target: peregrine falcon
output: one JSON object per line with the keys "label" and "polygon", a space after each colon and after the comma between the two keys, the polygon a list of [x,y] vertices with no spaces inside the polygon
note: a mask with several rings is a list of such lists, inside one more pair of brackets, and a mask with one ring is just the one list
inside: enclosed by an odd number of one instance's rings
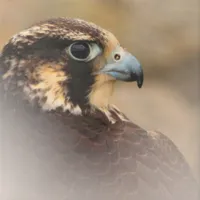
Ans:
{"label": "peregrine falcon", "polygon": [[54,18],[37,23],[13,36],[4,47],[0,56],[1,127],[2,149],[2,179],[1,190],[2,200],[132,200],[198,200],[198,186],[184,157],[170,139],[161,133],[154,131],[147,131],[135,124],[122,113],[116,106],[109,104],[109,98],[112,94],[116,81],[136,82],[140,89],[143,84],[143,71],[139,62],[133,55],[123,48],[112,33],[92,23],[80,19],[64,18]]}

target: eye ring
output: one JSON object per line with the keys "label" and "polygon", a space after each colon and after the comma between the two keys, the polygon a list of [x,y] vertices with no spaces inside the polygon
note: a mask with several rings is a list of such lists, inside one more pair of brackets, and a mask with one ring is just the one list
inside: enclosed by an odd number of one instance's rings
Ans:
{"label": "eye ring", "polygon": [[[68,53],[70,56],[71,57],[75,60],[80,61],[87,61],[90,57],[91,52],[92,50],[90,44],[86,42],[84,42],[78,41],[80,42],[75,42],[71,44],[68,48]],[[77,44],[80,44],[79,48],[77,45],[78,48],[73,50],[72,48]],[[87,52],[80,52],[83,51],[84,51],[84,49],[83,49],[84,47]],[[84,57],[83,53],[84,54],[85,53],[86,56]],[[78,55],[73,55],[73,54],[77,54]],[[75,51],[78,50],[77,52]],[[75,52],[72,52],[73,51]],[[80,58],[81,57],[83,58]]]}
{"label": "eye ring", "polygon": [[115,53],[114,56],[113,56],[115,61],[117,62],[121,60],[121,55],[119,53]]}

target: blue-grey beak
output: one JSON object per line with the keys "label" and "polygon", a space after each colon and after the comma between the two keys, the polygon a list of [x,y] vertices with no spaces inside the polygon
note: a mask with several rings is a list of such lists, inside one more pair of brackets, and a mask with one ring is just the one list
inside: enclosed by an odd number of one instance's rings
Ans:
{"label": "blue-grey beak", "polygon": [[119,80],[128,82],[137,81],[137,84],[139,88],[141,88],[143,84],[143,71],[141,66],[138,60],[132,55],[128,52],[124,52],[123,56],[117,61],[114,61],[114,60],[106,65],[104,66],[106,67],[102,68],[100,72],[103,73],[107,74]]}

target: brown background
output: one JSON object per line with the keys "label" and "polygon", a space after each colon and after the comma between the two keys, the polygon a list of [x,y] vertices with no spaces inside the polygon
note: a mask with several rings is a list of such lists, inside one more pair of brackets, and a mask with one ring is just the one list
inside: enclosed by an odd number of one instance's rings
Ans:
{"label": "brown background", "polygon": [[133,121],[148,129],[153,129],[160,130],[171,138],[177,145],[186,157],[194,171],[197,178],[200,178],[199,164],[200,128],[199,124],[200,120],[199,100],[199,54],[200,56],[199,39],[199,6],[198,0],[167,0],[169,1],[158,0],[72,0],[0,0],[0,48],[15,33],[29,26],[33,23],[46,18],[60,16],[66,16],[82,18],[96,23],[109,30],[114,33],[124,46],[140,60],[143,66],[145,73],[145,80],[143,89],[139,90],[135,84],[118,83],[113,97],[111,102],[117,104],[119,108],[125,112]]}

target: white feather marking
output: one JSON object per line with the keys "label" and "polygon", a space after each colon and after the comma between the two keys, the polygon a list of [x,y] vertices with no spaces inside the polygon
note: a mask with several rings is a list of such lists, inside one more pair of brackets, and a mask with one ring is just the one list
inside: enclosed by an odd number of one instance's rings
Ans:
{"label": "white feather marking", "polygon": [[80,107],[79,106],[75,106],[72,110],[71,108],[71,113],[75,115],[82,115],[82,111]]}

